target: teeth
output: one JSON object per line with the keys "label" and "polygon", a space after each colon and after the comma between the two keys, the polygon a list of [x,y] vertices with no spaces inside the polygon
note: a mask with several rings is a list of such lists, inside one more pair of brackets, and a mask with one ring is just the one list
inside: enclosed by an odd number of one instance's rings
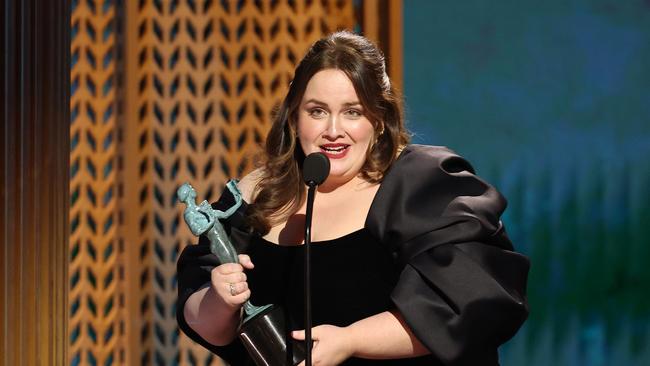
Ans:
{"label": "teeth", "polygon": [[325,151],[337,153],[343,152],[341,151],[345,150],[346,146],[341,146],[340,147],[332,148],[326,147],[322,147]]}

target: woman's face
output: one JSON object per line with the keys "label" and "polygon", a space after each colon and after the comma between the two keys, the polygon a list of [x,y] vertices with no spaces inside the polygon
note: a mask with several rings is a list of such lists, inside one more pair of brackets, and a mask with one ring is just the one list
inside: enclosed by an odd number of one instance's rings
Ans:
{"label": "woman's face", "polygon": [[347,181],[357,176],[365,162],[370,143],[374,137],[374,128],[371,122],[365,117],[363,108],[352,83],[343,71],[333,69],[328,69],[317,72],[308,83],[298,110],[297,132],[299,141],[305,155],[315,152],[323,152],[330,160],[330,178],[335,178],[342,181]]}

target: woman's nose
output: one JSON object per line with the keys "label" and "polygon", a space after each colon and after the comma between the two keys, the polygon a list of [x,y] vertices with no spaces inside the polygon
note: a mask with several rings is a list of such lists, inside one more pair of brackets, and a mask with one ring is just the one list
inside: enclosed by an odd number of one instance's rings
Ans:
{"label": "woman's nose", "polygon": [[343,130],[341,124],[340,117],[334,114],[333,114],[329,116],[327,128],[325,132],[326,136],[331,138],[335,138],[343,136]]}

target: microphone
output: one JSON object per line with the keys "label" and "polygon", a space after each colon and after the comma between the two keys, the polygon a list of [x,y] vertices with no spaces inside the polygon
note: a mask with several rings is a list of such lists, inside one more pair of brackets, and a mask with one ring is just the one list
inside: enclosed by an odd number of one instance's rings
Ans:
{"label": "microphone", "polygon": [[316,187],[324,182],[329,174],[330,170],[330,163],[328,158],[324,153],[316,152],[308,155],[303,162],[303,178],[308,187],[306,207],[304,245],[304,291],[305,295],[304,304],[305,309],[304,313],[305,317],[305,339],[306,351],[305,366],[312,366],[312,358],[311,354],[312,346],[312,337],[311,330],[312,326],[311,305],[310,265],[311,225],[314,199]]}
{"label": "microphone", "polygon": [[309,186],[315,185],[316,186],[322,184],[325,180],[329,174],[330,168],[330,163],[328,157],[324,154],[319,152],[308,154],[308,156],[305,159],[303,165],[303,179],[305,183]]}

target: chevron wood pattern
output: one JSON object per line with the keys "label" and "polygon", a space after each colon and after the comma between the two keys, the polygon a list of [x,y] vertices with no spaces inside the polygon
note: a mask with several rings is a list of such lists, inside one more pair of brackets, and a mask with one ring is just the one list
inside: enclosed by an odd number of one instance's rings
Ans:
{"label": "chevron wood pattern", "polygon": [[72,37],[71,97],[70,276],[69,360],[71,364],[218,365],[221,361],[179,333],[175,318],[176,279],[175,264],[182,247],[196,242],[182,221],[174,193],[181,182],[190,181],[205,200],[215,200],[229,177],[240,177],[253,167],[254,156],[269,129],[271,116],[286,91],[296,64],[312,42],[335,29],[354,29],[357,12],[352,1],[175,1],[147,0],[120,2],[87,0],[73,3],[71,27]]}

